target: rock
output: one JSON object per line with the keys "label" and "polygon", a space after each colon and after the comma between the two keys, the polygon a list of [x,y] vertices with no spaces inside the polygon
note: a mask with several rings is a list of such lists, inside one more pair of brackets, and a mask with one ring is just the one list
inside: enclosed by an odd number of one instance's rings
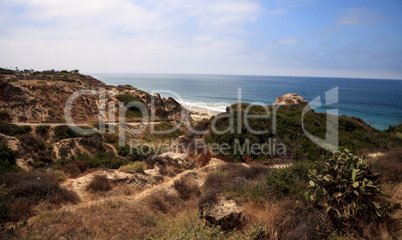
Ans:
{"label": "rock", "polygon": [[48,114],[46,109],[40,104],[32,93],[27,88],[9,83],[5,82],[0,85],[0,108],[8,112],[9,116],[9,121],[21,122],[32,121],[37,121],[46,118]]}
{"label": "rock", "polygon": [[307,101],[308,100],[306,100],[297,94],[295,93],[288,93],[290,94],[286,94],[277,98],[274,104],[275,105],[279,105],[296,106],[300,106],[304,107],[306,106],[310,107]]}
{"label": "rock", "polygon": [[186,170],[192,169],[196,167],[194,160],[186,154],[183,154],[171,152],[166,152],[155,157],[147,159],[147,164],[150,169],[146,170],[145,169],[145,173],[150,174],[156,176],[166,176],[171,177]]}
{"label": "rock", "polygon": [[54,161],[60,158],[64,157],[68,159],[73,156],[79,156],[77,155],[87,154],[92,157],[93,153],[106,152],[114,152],[110,146],[104,144],[100,139],[94,138],[88,138],[81,137],[75,138],[65,139],[53,144],[53,149],[51,155]]}
{"label": "rock", "polygon": [[233,200],[226,200],[222,194],[218,194],[216,197],[216,201],[209,202],[205,203],[199,207],[200,212],[202,218],[206,219],[209,223],[213,224],[218,225],[224,230],[232,230],[241,226],[242,222],[244,221],[242,216],[243,210],[242,206],[237,203],[237,202]]}
{"label": "rock", "polygon": [[33,158],[31,153],[25,149],[22,143],[15,137],[7,136],[1,133],[0,134],[0,144],[6,144],[13,152],[16,162],[17,165],[24,170],[28,171],[33,169],[32,165],[33,165],[35,161]]}

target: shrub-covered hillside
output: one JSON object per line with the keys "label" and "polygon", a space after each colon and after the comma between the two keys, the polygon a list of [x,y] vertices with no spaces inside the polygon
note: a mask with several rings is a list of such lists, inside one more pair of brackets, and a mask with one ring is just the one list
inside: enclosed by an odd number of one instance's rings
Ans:
{"label": "shrub-covered hillside", "polygon": [[[247,140],[250,144],[257,143],[263,144],[271,142],[271,146],[275,143],[277,148],[282,142],[286,149],[285,155],[296,160],[308,159],[313,160],[320,158],[321,155],[328,155],[329,152],[311,141],[304,132],[302,126],[302,108],[295,106],[281,106],[275,111],[276,115],[276,133],[273,132],[274,110],[273,106],[267,107],[270,114],[265,118],[248,118],[247,123],[253,130],[258,131],[268,130],[268,132],[263,134],[253,134],[247,128],[243,117],[245,109],[249,107],[249,114],[259,115],[263,116],[266,112],[262,106],[250,106],[247,104],[242,104],[241,112],[237,110],[237,105],[230,106],[233,110],[233,120],[231,123],[230,118],[218,116],[216,120],[212,119],[212,123],[218,130],[222,131],[233,128],[234,132],[228,131],[222,135],[212,131],[206,137],[206,142],[222,144],[227,143],[234,149],[239,146],[244,146]],[[397,134],[376,130],[359,118],[343,116],[339,116],[339,149],[346,148],[350,149],[355,152],[360,152],[364,150],[380,151],[389,149],[402,145],[402,141]],[[304,126],[306,131],[315,136],[325,140],[326,133],[327,117],[327,113],[317,113],[310,111],[305,114],[304,119]],[[248,158],[255,159],[266,159],[271,157],[271,154],[263,155],[237,151],[235,154],[232,150],[227,157],[240,161]],[[281,155],[272,150],[272,156]],[[237,129],[241,129],[240,133]],[[393,128],[394,131],[398,130]]]}

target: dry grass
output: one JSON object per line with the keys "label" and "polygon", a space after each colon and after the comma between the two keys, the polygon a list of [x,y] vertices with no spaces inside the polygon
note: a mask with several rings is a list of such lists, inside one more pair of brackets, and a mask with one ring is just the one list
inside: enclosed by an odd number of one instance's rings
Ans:
{"label": "dry grass", "polygon": [[135,184],[117,183],[111,183],[112,189],[105,194],[105,197],[110,197],[115,196],[113,197],[120,196],[133,196],[139,193],[143,190],[142,188]]}
{"label": "dry grass", "polygon": [[44,212],[30,220],[27,227],[19,234],[23,238],[29,235],[31,239],[58,239],[62,238],[67,239],[128,239],[143,238],[151,233],[156,233],[165,234],[160,232],[161,226],[169,220],[182,215],[188,209],[196,210],[196,199],[192,198],[187,201],[181,200],[177,195],[168,193],[164,191],[158,191],[139,201],[119,199],[104,201],[88,206],[80,208],[75,211],[67,211],[62,209]]}
{"label": "dry grass", "polygon": [[381,173],[380,174],[380,179],[382,183],[390,182],[397,183],[401,183],[402,181],[402,148],[398,148],[392,150],[376,159],[372,161],[371,165],[373,166],[374,170]]}
{"label": "dry grass", "polygon": [[260,203],[254,202],[250,202],[245,205],[245,214],[247,221],[250,226],[263,226],[266,230],[264,236],[260,236],[264,239],[320,239],[320,234],[325,231],[325,219],[323,219],[323,213],[315,208],[308,209],[300,206],[291,200],[285,200],[274,204],[267,202]]}
{"label": "dry grass", "polygon": [[86,189],[88,191],[93,193],[109,191],[112,189],[109,179],[102,175],[95,175],[92,180],[88,185]]}
{"label": "dry grass", "polygon": [[[267,173],[270,172],[270,168],[266,166],[257,164],[253,164],[248,167],[242,164],[237,163],[230,163],[224,165],[217,170],[208,175],[206,179],[202,188],[202,194],[200,199],[199,206],[203,206],[206,204],[213,204],[216,200],[216,195],[225,191],[231,188],[237,188],[241,187],[246,189],[250,189],[260,183],[264,182]],[[240,200],[244,197],[242,196],[239,197],[237,192],[226,191],[224,196],[228,197],[230,194],[232,198],[236,198],[236,200]]]}
{"label": "dry grass", "polygon": [[143,238],[156,227],[157,216],[153,212],[148,206],[142,204],[124,201],[125,200],[115,200],[113,201],[108,201],[82,208],[74,212],[60,210],[45,212],[30,221],[22,236],[28,234],[35,239],[124,239]]}
{"label": "dry grass", "polygon": [[119,170],[123,172],[129,173],[133,173],[144,172],[144,171],[146,168],[146,163],[139,161],[135,161],[137,162],[130,163],[126,165],[120,167]]}

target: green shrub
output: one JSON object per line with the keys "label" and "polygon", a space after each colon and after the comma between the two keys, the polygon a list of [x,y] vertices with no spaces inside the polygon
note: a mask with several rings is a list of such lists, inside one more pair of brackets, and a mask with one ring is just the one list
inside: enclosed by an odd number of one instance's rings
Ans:
{"label": "green shrub", "polygon": [[16,164],[15,158],[13,153],[11,149],[5,144],[0,144],[0,174],[4,173],[5,172],[14,172],[18,170],[18,166]]}
{"label": "green shrub", "polygon": [[192,212],[189,212],[183,216],[173,219],[165,221],[160,224],[160,229],[154,232],[151,232],[145,239],[159,240],[163,239],[168,240],[186,239],[213,240],[219,240],[252,239],[258,239],[253,237],[254,233],[251,231],[247,232],[246,237],[241,237],[237,235],[235,231],[225,231],[218,225],[208,224],[205,220],[200,218],[197,214]]}
{"label": "green shrub", "polygon": [[95,156],[91,157],[89,155],[85,154],[79,156],[74,160],[79,161],[81,161],[86,163],[92,168],[104,168],[117,169],[121,166],[125,165],[129,162],[127,160],[114,156],[114,154],[112,153],[106,152],[104,153],[97,153]]}
{"label": "green shrub", "polygon": [[56,126],[54,129],[54,135],[56,138],[63,139],[74,138],[83,136],[81,134],[77,133],[68,126],[66,125],[62,125],[60,126]]}
{"label": "green shrub", "polygon": [[266,175],[266,179],[265,183],[270,191],[272,191],[275,198],[282,198],[285,196],[292,194],[296,194],[303,190],[308,180],[308,171],[314,168],[314,164],[311,162],[305,162],[299,161],[301,162],[295,162],[292,166],[279,169],[274,168]]}
{"label": "green shrub", "polygon": [[309,191],[305,193],[305,199],[317,205],[321,204],[326,208],[330,215],[339,220],[346,220],[350,218],[356,218],[366,216],[371,213],[379,217],[383,217],[385,213],[385,206],[381,205],[387,200],[383,197],[385,195],[377,183],[378,179],[378,174],[374,174],[369,166],[364,160],[364,158],[358,158],[346,149],[334,155],[334,157],[329,159],[325,158],[323,162],[316,162],[316,169],[310,170],[308,175],[309,179]]}
{"label": "green shrub", "polygon": [[9,136],[13,136],[26,134],[31,132],[32,128],[29,126],[19,126],[14,124],[10,124],[5,122],[0,122],[0,133],[2,133]]}
{"label": "green shrub", "polygon": [[[302,124],[302,119],[304,123],[304,129],[313,135],[323,139],[326,133],[327,113],[322,113],[308,112],[302,117],[302,108],[287,106],[282,106],[277,109],[269,105],[269,113],[268,118],[254,118],[248,119],[248,124],[253,130],[258,131],[268,130],[268,132],[263,134],[254,134],[247,129],[244,119],[244,113],[235,111],[232,119],[226,118],[213,119],[216,129],[222,131],[232,128],[233,132],[229,131],[223,134],[219,134],[213,131],[205,137],[207,143],[229,144],[230,149],[238,149],[249,142],[250,147],[253,143],[261,144],[265,144],[276,140],[276,151],[270,151],[264,150],[265,154],[248,151],[232,151],[226,156],[236,161],[243,161],[249,158],[254,160],[267,159],[278,156],[280,158],[283,154],[277,150],[281,143],[286,147],[285,155],[296,160],[310,160],[314,161],[324,155],[330,157],[332,153],[315,144],[305,135]],[[360,119],[344,116],[339,116],[339,141],[339,148],[347,147],[354,151],[361,151],[366,149],[375,150],[380,150],[389,149],[402,145],[402,139],[396,134],[392,134],[382,131],[376,130]],[[252,106],[249,114],[254,114],[258,115],[265,114],[261,106],[257,107]],[[241,109],[244,110],[250,104],[242,104]],[[273,121],[276,117],[276,128],[274,129]],[[237,105],[230,106],[236,111]],[[395,131],[393,128],[389,131]]]}
{"label": "green shrub", "polygon": [[65,172],[60,170],[56,170],[52,173],[60,180],[65,180],[66,178]]}
{"label": "green shrub", "polygon": [[15,126],[12,133],[13,136],[17,135],[21,135],[25,134],[30,133],[32,129],[31,126]]}
{"label": "green shrub", "polygon": [[133,173],[142,172],[146,169],[146,165],[145,163],[140,161],[135,161],[137,162],[130,163],[119,168],[120,171],[128,173]]}
{"label": "green shrub", "polygon": [[39,134],[43,134],[48,132],[50,128],[50,126],[48,125],[40,125],[36,127],[35,132]]}
{"label": "green shrub", "polygon": [[[117,95],[116,97],[119,101],[124,103],[124,105],[126,105],[130,103],[138,102],[142,102],[142,101],[139,97],[131,95],[132,94],[119,94],[121,95]],[[129,110],[128,112],[129,116],[137,117],[141,117],[142,112],[141,111],[141,110],[135,107],[132,107],[127,110]]]}

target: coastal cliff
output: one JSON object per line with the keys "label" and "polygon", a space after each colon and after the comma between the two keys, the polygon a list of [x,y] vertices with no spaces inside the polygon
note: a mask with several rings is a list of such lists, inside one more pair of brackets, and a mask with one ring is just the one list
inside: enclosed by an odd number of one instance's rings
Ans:
{"label": "coastal cliff", "polygon": [[[130,102],[137,102],[145,106],[149,115],[153,116],[155,120],[162,120],[179,121],[182,117],[189,118],[189,113],[176,101],[172,98],[163,98],[157,94],[153,96],[145,92],[128,85],[121,86],[108,86],[104,83],[90,76],[65,71],[52,73],[47,71],[30,74],[21,74],[17,73],[11,74],[0,74],[0,121],[13,122],[46,123],[61,123],[65,122],[65,117],[64,112],[67,101],[73,94],[83,90],[91,90],[96,91],[95,94],[83,94],[74,101],[71,114],[72,119],[77,123],[82,123],[95,122],[99,117],[100,95],[104,89],[107,103],[114,102],[116,108],[110,109],[105,106],[107,110],[114,111],[116,115],[119,113],[118,106],[119,101],[126,104]],[[130,119],[137,119],[143,116],[136,114],[128,114],[126,117]],[[105,114],[104,119],[108,122],[110,114]],[[154,102],[154,108],[151,107],[152,101]],[[118,116],[114,119],[118,122]],[[136,111],[127,111],[132,113]],[[123,101],[127,99],[130,101]]]}

